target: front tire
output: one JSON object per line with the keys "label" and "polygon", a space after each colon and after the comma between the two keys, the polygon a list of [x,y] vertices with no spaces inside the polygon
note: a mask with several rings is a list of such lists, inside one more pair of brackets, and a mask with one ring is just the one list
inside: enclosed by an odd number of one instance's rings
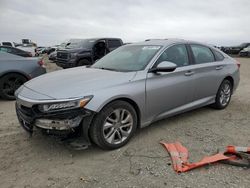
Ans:
{"label": "front tire", "polygon": [[138,120],[137,119],[137,115],[135,110],[132,105],[124,101],[114,101],[103,108],[96,116],[93,121],[93,123],[90,129],[90,135],[93,142],[103,149],[108,149],[108,150],[120,148],[121,147],[128,143],[128,142],[135,132],[136,130]]}
{"label": "front tire", "polygon": [[17,89],[28,80],[23,76],[19,74],[13,73],[11,73],[4,76],[0,79],[0,96],[4,99],[10,100],[14,100],[15,98],[14,94]]}
{"label": "front tire", "polygon": [[223,109],[227,107],[230,102],[233,90],[233,88],[232,84],[229,80],[225,79],[227,80],[223,80],[223,82],[221,84],[217,93],[215,103],[213,105],[214,108],[219,109]]}

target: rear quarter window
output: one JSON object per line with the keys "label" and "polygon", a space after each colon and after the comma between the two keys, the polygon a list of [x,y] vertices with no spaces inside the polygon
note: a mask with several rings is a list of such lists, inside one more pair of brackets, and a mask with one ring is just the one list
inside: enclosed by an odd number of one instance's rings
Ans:
{"label": "rear quarter window", "polygon": [[216,61],[220,61],[224,60],[225,57],[218,51],[217,50],[213,50],[214,56],[215,54]]}

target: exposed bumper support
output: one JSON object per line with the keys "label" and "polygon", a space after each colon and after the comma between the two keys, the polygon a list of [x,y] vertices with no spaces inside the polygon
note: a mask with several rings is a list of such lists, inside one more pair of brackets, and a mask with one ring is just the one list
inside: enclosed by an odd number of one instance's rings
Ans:
{"label": "exposed bumper support", "polygon": [[46,129],[57,130],[68,130],[76,127],[79,126],[79,125],[83,118],[81,115],[71,119],[46,119],[42,118],[40,119],[36,119],[34,125],[40,128]]}

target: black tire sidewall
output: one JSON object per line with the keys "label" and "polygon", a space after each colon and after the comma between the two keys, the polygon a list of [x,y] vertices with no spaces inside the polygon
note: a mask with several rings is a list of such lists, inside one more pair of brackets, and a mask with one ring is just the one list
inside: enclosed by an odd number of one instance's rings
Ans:
{"label": "black tire sidewall", "polygon": [[[96,136],[92,136],[92,140],[99,146],[103,149],[107,149],[111,150],[112,149],[116,149],[121,147],[128,143],[128,142],[134,134],[136,130],[138,120],[137,119],[137,115],[135,110],[132,105],[124,101],[116,101],[109,104],[105,107],[98,113],[94,119],[93,125],[94,131],[96,132],[92,133]],[[103,126],[104,122],[109,115],[116,109],[118,109],[121,108],[128,110],[131,114],[133,118],[133,125],[132,130],[130,134],[127,139],[123,142],[119,144],[111,144],[107,142],[106,141],[103,134]]]}
{"label": "black tire sidewall", "polygon": [[11,73],[9,74],[8,74],[4,76],[1,78],[0,79],[0,97],[2,97],[4,99],[11,100],[15,100],[15,96],[11,96],[7,95],[4,93],[3,92],[3,86],[6,80],[10,78],[11,77],[18,77],[22,79],[24,84],[27,80],[25,77],[19,74],[15,73]]}

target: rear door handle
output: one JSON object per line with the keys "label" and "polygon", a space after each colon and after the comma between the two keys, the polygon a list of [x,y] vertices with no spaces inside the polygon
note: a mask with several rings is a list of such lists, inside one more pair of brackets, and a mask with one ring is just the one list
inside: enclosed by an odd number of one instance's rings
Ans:
{"label": "rear door handle", "polygon": [[194,71],[187,71],[185,74],[185,76],[190,76],[194,74]]}
{"label": "rear door handle", "polygon": [[218,66],[217,65],[216,70],[220,70],[223,69],[223,66]]}

